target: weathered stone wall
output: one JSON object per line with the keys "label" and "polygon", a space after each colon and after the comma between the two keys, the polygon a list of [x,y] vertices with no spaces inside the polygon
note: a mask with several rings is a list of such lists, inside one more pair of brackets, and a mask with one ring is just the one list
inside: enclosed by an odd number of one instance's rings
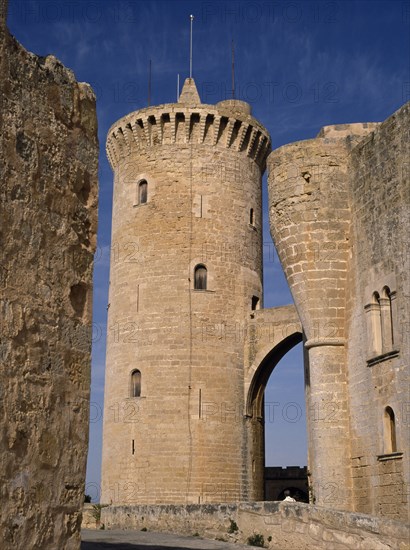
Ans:
{"label": "weathered stone wall", "polygon": [[345,125],[340,128],[334,127],[324,128],[318,138],[286,145],[272,152],[268,159],[269,173],[269,208],[271,232],[295,302],[307,340],[305,344],[308,354],[305,370],[306,383],[310,481],[313,497],[317,503],[347,509],[352,508],[348,408],[346,386],[345,349],[345,307],[350,213],[348,199],[348,178],[347,159],[350,141],[346,140],[346,132],[361,137],[369,131],[368,125]]}
{"label": "weathered stone wall", "polygon": [[[349,371],[349,392],[351,432],[351,456],[354,485],[355,508],[366,513],[386,515],[393,518],[408,519],[409,510],[410,454],[409,434],[410,416],[409,374],[410,354],[409,350],[410,326],[409,298],[410,294],[410,266],[409,245],[410,215],[410,105],[408,102],[352,150],[349,171],[350,176],[352,224],[350,235],[352,255],[350,266],[347,342],[347,363]],[[374,341],[375,322],[385,323],[384,307],[390,317],[388,300],[383,301],[382,290],[386,286],[390,289],[393,328],[384,333],[380,344]],[[385,407],[391,407],[395,414],[397,449],[395,455],[386,445],[388,427],[383,424]],[[377,304],[372,304],[373,292],[379,292],[382,312]]]}
{"label": "weathered stone wall", "polygon": [[247,321],[244,342],[245,346],[244,355],[244,409],[246,436],[244,452],[246,459],[245,465],[247,484],[246,489],[243,493],[243,500],[254,501],[264,499],[264,480],[265,466],[264,409],[263,405],[264,393],[269,378],[276,365],[291,348],[302,340],[302,329],[296,310],[293,305],[274,308],[269,308],[251,312]]}
{"label": "weathered stone wall", "polygon": [[298,503],[276,502],[258,502],[254,503],[207,505],[169,506],[111,506],[102,510],[102,523],[109,529],[143,529],[192,535],[196,533],[201,536],[234,542],[247,542],[249,536],[255,535],[263,535],[266,548],[279,549],[289,548],[293,550],[408,550],[410,533],[409,527],[392,520],[360,514],[339,511]]}
{"label": "weathered stone wall", "polygon": [[80,542],[81,507],[83,503],[88,432],[91,334],[92,271],[96,237],[97,209],[97,168],[98,150],[95,99],[89,85],[77,83],[73,74],[52,56],[41,58],[26,51],[3,27],[0,36],[0,137],[2,252],[0,268],[1,307],[0,474],[1,500],[0,542],[2,549],[31,548],[54,549],[78,549]]}
{"label": "weathered stone wall", "polygon": [[409,202],[409,103],[381,124],[358,124],[324,127],[316,139],[287,145],[273,152],[268,159],[271,231],[295,301],[307,339],[305,346],[307,350],[306,376],[309,444],[309,471],[313,498],[319,504],[406,519],[409,511],[409,355]]}
{"label": "weathered stone wall", "polygon": [[[243,400],[244,326],[251,311],[252,295],[262,299],[262,262],[261,177],[270,143],[268,133],[249,114],[249,106],[239,101],[208,105],[201,104],[194,83],[187,80],[178,103],[149,108],[128,115],[112,126],[107,139],[107,152],[114,171],[113,217],[104,419],[102,481],[102,503],[187,503],[233,501],[241,499],[246,483],[242,443],[244,439]],[[206,290],[194,290],[194,269],[200,263],[208,269]],[[130,392],[131,372],[136,368],[141,372],[141,395],[133,398]],[[138,198],[139,183],[143,180],[148,184],[147,202],[140,204]],[[254,221],[250,223],[250,208],[254,209]]]}
{"label": "weathered stone wall", "polygon": [[81,525],[82,529],[99,529],[101,525],[100,521],[96,519],[95,514],[96,516],[96,511],[93,507],[93,505],[89,503],[85,503],[83,506],[82,515],[82,521]]}

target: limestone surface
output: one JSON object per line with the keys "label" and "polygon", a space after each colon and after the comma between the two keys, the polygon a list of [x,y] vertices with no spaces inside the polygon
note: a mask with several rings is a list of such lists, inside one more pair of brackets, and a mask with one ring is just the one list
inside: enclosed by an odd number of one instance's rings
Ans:
{"label": "limestone surface", "polygon": [[[131,113],[114,124],[107,135],[107,153],[114,172],[113,214],[103,442],[102,499],[103,503],[193,503],[243,499],[248,486],[247,476],[251,474],[244,467],[246,451],[243,416],[244,400],[244,327],[257,303],[262,301],[262,228],[261,177],[270,147],[270,138],[263,126],[250,115],[250,106],[240,101],[221,102],[217,105],[201,104],[193,80],[187,79],[178,103],[156,106]],[[206,288],[196,288],[196,270],[206,268]],[[132,382],[135,371],[138,391]]]}
{"label": "limestone surface", "polygon": [[[160,538],[156,531],[165,533],[161,536],[173,538],[169,533],[188,535],[196,534],[205,538],[212,538],[229,543],[234,542],[239,545],[252,541],[261,543],[263,536],[264,547],[273,550],[281,550],[289,548],[295,550],[409,550],[410,526],[391,519],[343,511],[296,502],[243,502],[242,503],[175,506],[110,506],[102,510],[102,519],[109,533],[113,530],[113,539],[120,543],[118,528],[124,528],[128,534],[124,542],[153,543]],[[104,540],[109,542],[109,536],[87,533],[87,540]],[[201,541],[197,541],[200,549]],[[213,544],[208,540],[205,544]]]}
{"label": "limestone surface", "polygon": [[25,50],[8,32],[5,25],[5,5],[2,5],[2,22],[0,30],[0,141],[1,211],[0,312],[1,326],[0,361],[0,476],[1,498],[0,545],[3,550],[19,548],[79,549],[81,510],[83,504],[88,431],[90,372],[92,286],[93,255],[96,243],[97,209],[97,167],[98,151],[95,97],[89,85],[76,82],[74,75],[53,56],[39,57]]}
{"label": "limestone surface", "polygon": [[312,501],[325,506],[358,511],[405,520],[409,513],[409,358],[409,218],[409,158],[410,104],[408,103],[381,124],[356,124],[324,127],[315,139],[290,144],[273,151],[268,160],[270,225],[273,238],[286,275],[307,340],[305,346],[307,353],[305,368],[309,443],[309,472]]}

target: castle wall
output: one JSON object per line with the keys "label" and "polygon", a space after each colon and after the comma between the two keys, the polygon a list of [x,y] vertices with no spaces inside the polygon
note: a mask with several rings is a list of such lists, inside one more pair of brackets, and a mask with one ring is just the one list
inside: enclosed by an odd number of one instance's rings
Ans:
{"label": "castle wall", "polygon": [[[209,106],[182,103],[157,107],[130,114],[114,125],[107,138],[107,150],[115,173],[112,240],[114,255],[111,260],[103,446],[102,501],[118,503],[189,503],[240,500],[243,487],[243,339],[239,332],[254,296],[261,298],[261,167],[264,161],[263,148],[270,145],[260,128],[240,104],[241,120],[234,119],[231,105]],[[207,290],[194,290],[194,267],[199,264],[207,266]],[[133,368],[141,371],[141,396],[130,396],[130,378]],[[148,181],[148,201],[138,205],[138,185],[141,180]],[[254,209],[254,225],[250,224],[250,208]]]}
{"label": "castle wall", "polygon": [[324,127],[316,139],[285,146],[272,153],[268,160],[270,171],[269,182],[271,231],[291,289],[307,340],[306,378],[309,443],[309,477],[314,501],[319,504],[404,519],[408,516],[409,458],[408,413],[409,312],[408,308],[409,270],[408,241],[409,213],[409,104],[381,124],[358,124]]}
{"label": "castle wall", "polygon": [[1,102],[0,135],[2,258],[0,267],[1,309],[0,477],[1,495],[0,539],[2,549],[29,548],[77,549],[80,545],[81,510],[83,505],[88,432],[91,334],[92,270],[96,236],[97,208],[97,168],[98,150],[95,99],[89,85],[77,83],[73,74],[52,56],[42,58],[29,53],[8,33],[3,19],[0,31],[0,94]]}
{"label": "castle wall", "polygon": [[[352,225],[351,229],[352,257],[350,263],[347,345],[347,363],[349,371],[349,393],[355,510],[404,520],[408,518],[410,469],[409,456],[409,338],[410,316],[409,307],[410,271],[409,258],[410,140],[409,102],[384,122],[352,151],[350,167]],[[380,312],[378,304],[372,304],[373,292],[378,292],[382,301],[381,308],[389,309],[389,300],[383,303],[382,290],[386,285],[390,288],[393,329],[393,336],[384,334],[379,349],[374,341],[375,326],[371,322],[384,322],[384,311]],[[386,447],[387,427],[384,423],[384,410],[388,406],[394,410],[396,423],[397,455]]]}
{"label": "castle wall", "polygon": [[310,550],[320,549],[327,550],[409,550],[409,526],[394,520],[338,510],[296,502],[243,502],[241,503],[176,506],[110,506],[102,510],[102,521],[108,529],[144,529],[190,535],[197,533],[202,537],[248,544],[248,537],[263,537],[265,548],[275,549]]}
{"label": "castle wall", "polygon": [[[308,351],[305,369],[306,398],[307,404],[309,478],[313,502],[343,509],[352,509],[352,492],[350,465],[349,420],[345,358],[345,303],[347,288],[347,265],[349,254],[349,224],[350,220],[347,158],[352,139],[358,139],[369,131],[365,124],[325,128],[317,138],[284,146],[271,153],[268,160],[269,172],[269,210],[271,231],[306,337],[305,347]],[[347,133],[358,138],[345,139]]]}
{"label": "castle wall", "polygon": [[244,363],[244,410],[246,431],[245,450],[245,482],[242,500],[255,501],[264,499],[265,454],[264,419],[264,392],[270,376],[277,363],[281,360],[285,353],[302,340],[302,328],[294,305],[280,307],[263,309],[251,312],[247,321],[244,342],[245,346]]}

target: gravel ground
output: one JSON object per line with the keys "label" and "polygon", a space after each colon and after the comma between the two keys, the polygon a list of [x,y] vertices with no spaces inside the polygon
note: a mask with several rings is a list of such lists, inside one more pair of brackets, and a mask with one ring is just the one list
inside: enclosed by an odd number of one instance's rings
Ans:
{"label": "gravel ground", "polygon": [[220,541],[211,540],[165,533],[146,532],[127,530],[92,530],[84,529],[82,532],[82,539],[81,550],[165,550],[172,549],[189,550],[193,549],[206,550],[250,550],[255,547],[246,545],[227,543]]}

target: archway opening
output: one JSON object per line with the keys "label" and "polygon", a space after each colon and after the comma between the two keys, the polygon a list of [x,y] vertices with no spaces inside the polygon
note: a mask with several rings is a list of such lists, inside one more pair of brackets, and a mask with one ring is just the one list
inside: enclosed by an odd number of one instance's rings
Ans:
{"label": "archway opening", "polygon": [[305,384],[302,333],[297,331],[290,334],[271,349],[258,365],[249,388],[247,403],[247,415],[251,422],[252,471],[251,475],[253,495],[258,499],[271,500],[283,500],[285,490],[290,492],[285,495],[303,502],[308,502],[306,414],[305,397]]}
{"label": "archway opening", "polygon": [[305,394],[303,354],[303,343],[300,342],[284,355],[274,368],[271,373],[264,392],[264,454],[265,458],[264,479],[264,500],[283,500],[288,496],[302,502],[308,502],[309,498],[307,471],[307,440]]}

